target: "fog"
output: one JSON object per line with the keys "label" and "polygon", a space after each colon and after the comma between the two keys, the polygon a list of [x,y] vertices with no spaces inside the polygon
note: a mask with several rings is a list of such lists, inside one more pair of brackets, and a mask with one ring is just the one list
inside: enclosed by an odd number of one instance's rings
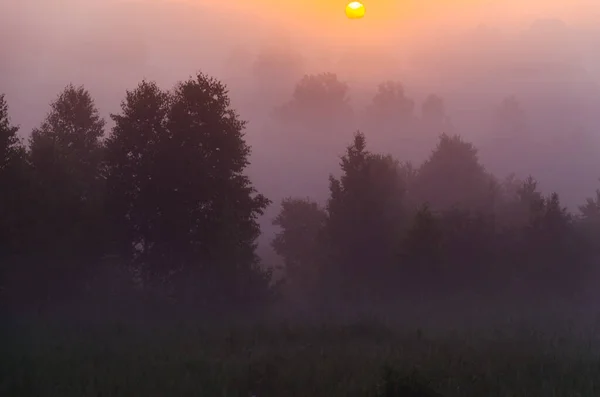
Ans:
{"label": "fog", "polygon": [[[595,1],[439,0],[413,1],[385,0],[365,2],[368,16],[359,22],[344,18],[344,0],[288,2],[268,0],[218,2],[214,0],[136,0],[4,0],[0,6],[0,89],[7,94],[13,121],[21,126],[20,134],[25,136],[43,120],[49,103],[67,83],[84,84],[92,93],[103,116],[117,111],[126,89],[132,89],[142,78],[156,81],[166,88],[200,70],[228,83],[234,106],[249,123],[247,137],[253,148],[252,176],[260,190],[276,201],[288,195],[308,195],[325,198],[328,172],[336,172],[338,157],[356,129],[364,127],[357,120],[328,133],[335,142],[324,146],[322,134],[302,134],[313,150],[311,164],[293,151],[291,127],[272,122],[272,109],[290,99],[295,83],[305,74],[331,72],[350,85],[350,100],[357,113],[369,103],[380,81],[393,80],[400,81],[417,108],[430,92],[442,97],[454,131],[478,146],[483,163],[500,176],[516,171],[519,175],[535,174],[544,190],[557,190],[566,204],[572,207],[592,191],[600,174],[597,156],[600,97],[598,82],[600,77],[600,7]],[[516,96],[526,113],[529,137],[539,150],[535,153],[517,154],[509,144],[500,154],[490,137],[495,110],[506,96]],[[402,151],[391,137],[371,140],[373,151],[387,151],[418,164],[432,147]],[[256,59],[265,51],[283,60],[257,72]],[[278,161],[281,176],[269,165]]]}
{"label": "fog", "polygon": [[[599,0],[365,0],[366,18],[350,21],[344,14],[345,0],[0,0],[0,310],[5,321],[0,324],[0,389],[11,395],[154,395],[187,395],[440,396],[402,391],[402,383],[425,376],[428,386],[448,396],[515,395],[598,396],[598,281],[600,273],[600,33]],[[379,371],[390,366],[408,376],[403,382]],[[227,105],[227,100],[247,123],[245,131]],[[227,83],[227,93],[207,75]]]}

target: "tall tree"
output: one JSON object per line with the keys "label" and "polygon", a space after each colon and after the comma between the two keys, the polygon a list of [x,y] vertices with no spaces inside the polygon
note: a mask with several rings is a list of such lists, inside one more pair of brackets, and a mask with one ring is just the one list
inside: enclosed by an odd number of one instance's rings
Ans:
{"label": "tall tree", "polygon": [[317,203],[307,199],[297,199],[287,198],[282,201],[281,211],[272,223],[280,227],[281,231],[277,233],[272,242],[272,246],[277,254],[284,258],[286,279],[293,292],[301,293],[305,296],[310,296],[314,289],[318,286],[323,245],[322,236],[327,219],[327,213],[319,207]]}
{"label": "tall tree", "polygon": [[476,148],[471,144],[462,140],[459,136],[451,136],[443,134],[440,138],[437,146],[420,168],[414,186],[416,196],[423,202],[428,202],[433,210],[447,209],[453,206],[458,206],[464,208],[490,210],[493,204],[494,192],[494,179],[479,162]]}
{"label": "tall tree", "polygon": [[91,95],[84,87],[68,85],[50,105],[50,111],[41,125],[32,132],[30,139],[30,159],[33,169],[37,190],[38,229],[37,241],[41,250],[59,256],[81,255],[86,256],[99,254],[103,248],[101,234],[102,230],[103,186],[100,169],[103,146],[101,141],[104,131],[105,122],[100,116]]}
{"label": "tall tree", "polygon": [[18,136],[19,127],[12,125],[8,112],[8,105],[4,94],[0,94],[0,172],[6,172],[14,165],[16,161],[24,157],[24,148],[21,141]]}
{"label": "tall tree", "polygon": [[28,191],[26,153],[24,145],[18,135],[19,128],[11,123],[8,112],[8,105],[3,94],[0,94],[0,189],[2,193],[0,197],[0,257],[17,252],[22,252],[27,246],[27,234],[28,214],[27,203],[30,196]]}
{"label": "tall tree", "polygon": [[327,207],[329,218],[327,229],[333,264],[342,282],[342,293],[359,295],[388,292],[384,288],[386,280],[381,277],[392,263],[396,253],[397,240],[404,225],[404,211],[403,202],[405,186],[398,163],[389,156],[376,155],[367,151],[365,136],[359,132],[355,136],[353,144],[349,146],[341,161],[342,175],[339,180],[330,176],[330,196]]}
{"label": "tall tree", "polygon": [[161,90],[155,83],[143,81],[132,91],[127,91],[125,100],[121,103],[121,113],[111,115],[115,125],[106,141],[106,151],[107,205],[111,220],[112,248],[117,254],[140,263],[146,262],[144,256],[149,254],[157,237],[154,230],[161,212],[157,209],[158,191],[161,187],[154,179],[161,170],[162,164],[158,163],[158,153],[165,148],[164,141],[169,139],[170,135],[166,126],[171,100],[170,94]]}
{"label": "tall tree", "polygon": [[163,92],[154,83],[142,82],[135,90],[128,92],[120,113],[112,116],[115,126],[107,142],[107,163],[110,203],[120,242],[121,253],[139,265],[153,281],[194,282],[186,292],[201,291],[203,297],[228,299],[246,297],[255,288],[267,289],[269,276],[259,268],[255,241],[259,234],[257,219],[269,203],[268,199],[258,194],[245,173],[250,149],[244,140],[243,130],[246,124],[231,107],[226,87],[220,82],[201,73],[194,78],[181,83],[171,92]]}

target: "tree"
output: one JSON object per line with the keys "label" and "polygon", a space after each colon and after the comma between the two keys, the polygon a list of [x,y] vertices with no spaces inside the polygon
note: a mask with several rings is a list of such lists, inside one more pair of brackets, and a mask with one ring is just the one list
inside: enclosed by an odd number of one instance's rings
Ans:
{"label": "tree", "polygon": [[379,124],[383,123],[387,124],[391,123],[398,128],[406,127],[412,120],[414,116],[414,111],[415,105],[414,101],[407,97],[402,83],[391,81],[387,81],[378,85],[377,92],[373,98],[372,103],[367,109],[370,121]]}
{"label": "tree", "polygon": [[400,264],[402,266],[403,280],[399,280],[405,288],[409,288],[411,293],[421,293],[425,292],[424,285],[431,285],[434,278],[439,276],[439,265],[442,259],[442,254],[443,232],[439,220],[431,210],[427,204],[423,204],[417,210],[412,218],[403,241],[402,240]]}
{"label": "tree", "polygon": [[107,163],[110,206],[119,239],[120,252],[134,264],[141,268],[150,281],[178,285],[188,293],[200,292],[202,299],[248,299],[250,294],[267,288],[270,276],[259,268],[255,241],[259,234],[257,218],[269,204],[269,200],[258,194],[245,173],[250,149],[242,137],[245,124],[231,107],[226,86],[200,72],[196,77],[178,84],[172,92],[164,92],[153,83],[143,81],[134,91],[129,91],[118,115],[112,115],[115,125],[107,142]]}
{"label": "tree", "polygon": [[306,75],[299,81],[294,90],[292,98],[293,99],[277,110],[277,114],[284,120],[290,121],[308,127],[330,127],[341,121],[344,122],[351,116],[352,110],[349,101],[348,91],[349,89],[347,84],[339,80],[336,74],[332,73],[323,73],[315,75]]}
{"label": "tree", "polygon": [[557,193],[553,193],[544,199],[541,206],[532,218],[528,231],[527,247],[537,253],[536,257],[530,262],[529,275],[533,280],[533,284],[540,285],[540,291],[559,297],[573,298],[580,294],[583,284],[589,275],[589,249],[583,235],[575,227],[573,217],[561,203]]}
{"label": "tree", "polygon": [[454,131],[449,119],[446,113],[444,99],[434,94],[429,94],[421,106],[421,121],[424,132],[429,134],[434,133],[437,135],[442,134],[452,134]]}
{"label": "tree", "polygon": [[161,186],[153,180],[159,172],[162,164],[158,164],[158,152],[166,146],[162,141],[168,139],[167,120],[171,98],[169,94],[160,90],[156,83],[142,81],[134,91],[127,91],[126,98],[121,105],[121,114],[110,115],[115,124],[106,142],[107,205],[111,220],[112,247],[116,253],[127,259],[140,263],[145,261],[144,256],[151,250],[156,219],[160,213],[157,209],[157,189]]}
{"label": "tree", "polygon": [[584,221],[592,223],[598,223],[600,226],[600,189],[596,189],[595,197],[590,197],[586,198],[586,203],[577,207]]}
{"label": "tree", "polygon": [[600,189],[597,189],[595,193],[595,197],[587,197],[585,204],[578,207],[580,215],[576,223],[576,229],[582,236],[582,238],[586,245],[586,253],[595,263],[599,257],[600,259],[600,239],[597,237],[600,236]]}
{"label": "tree", "polygon": [[508,164],[505,159],[509,156],[514,156],[523,160],[516,164],[521,167],[531,159],[537,157],[530,154],[538,148],[531,142],[530,137],[527,133],[528,124],[526,114],[519,100],[514,96],[510,96],[503,99],[492,115],[491,119],[493,123],[491,129],[491,134],[486,140],[483,147],[483,157],[486,163],[495,173],[503,174],[516,171],[520,173],[521,169],[514,169],[515,164]]}
{"label": "tree", "polygon": [[538,188],[538,182],[532,176],[528,176],[525,180],[521,180],[511,173],[503,182],[500,187],[498,205],[496,206],[497,220],[497,226],[508,233],[514,235],[516,230],[523,228],[531,222],[533,216],[537,216],[543,208],[544,197]]}
{"label": "tree", "polygon": [[494,119],[497,132],[498,135],[507,136],[511,138],[520,137],[525,131],[527,127],[527,121],[526,114],[517,98],[513,95],[508,97],[504,98],[500,105],[496,110]]}
{"label": "tree", "polygon": [[28,187],[26,153],[25,147],[18,135],[19,128],[11,123],[8,112],[8,105],[3,94],[0,94],[0,189],[2,193],[0,197],[0,258],[6,255],[24,251],[27,246],[29,216],[26,205],[31,197]]}
{"label": "tree", "polygon": [[380,84],[371,102],[366,109],[366,123],[372,130],[370,137],[370,146],[375,149],[391,152],[396,155],[400,155],[404,158],[418,156],[419,148],[422,144],[420,137],[416,133],[417,119],[414,113],[415,102],[407,97],[402,83],[392,81],[387,81]]}
{"label": "tree", "polygon": [[317,203],[307,199],[299,199],[287,198],[282,201],[281,211],[272,223],[280,227],[282,231],[278,232],[272,242],[272,246],[277,254],[284,258],[286,279],[294,291],[305,293],[305,297],[317,287],[320,275],[321,256],[323,247],[321,238],[327,219],[327,213],[319,207]]}
{"label": "tree", "polygon": [[357,132],[353,144],[349,146],[341,161],[342,175],[339,180],[330,176],[330,196],[327,207],[329,219],[327,229],[332,258],[332,265],[336,267],[335,272],[342,283],[342,293],[356,297],[388,293],[391,286],[386,284],[390,279],[383,276],[393,265],[396,254],[397,241],[404,226],[404,212],[403,201],[405,188],[398,163],[389,156],[376,155],[366,151],[366,140],[364,134]]}
{"label": "tree", "polygon": [[103,185],[100,168],[103,148],[101,140],[104,132],[105,121],[101,118],[90,94],[84,87],[68,85],[51,104],[49,113],[41,125],[32,132],[30,139],[30,150],[29,155],[35,179],[38,217],[36,240],[39,244],[38,249],[42,252],[61,257],[72,255],[86,257],[99,255],[103,249],[101,235],[102,231]]}
{"label": "tree", "polygon": [[24,148],[21,141],[18,136],[19,127],[12,125],[8,113],[8,106],[4,94],[0,94],[0,172],[4,174],[10,170],[13,165],[24,157]]}
{"label": "tree", "polygon": [[433,210],[447,209],[456,206],[467,209],[481,209],[490,210],[493,205],[494,189],[494,179],[479,162],[476,148],[471,144],[462,140],[459,136],[451,136],[443,134],[440,138],[437,146],[426,161],[422,164],[418,171],[418,175],[414,184],[415,194],[421,202],[428,202]]}

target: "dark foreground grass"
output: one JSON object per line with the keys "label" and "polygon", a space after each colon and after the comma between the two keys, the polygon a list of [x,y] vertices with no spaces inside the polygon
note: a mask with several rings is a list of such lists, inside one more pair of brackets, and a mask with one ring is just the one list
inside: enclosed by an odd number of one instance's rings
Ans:
{"label": "dark foreground grass", "polygon": [[588,342],[565,339],[541,333],[512,332],[477,334],[460,333],[435,335],[419,330],[407,330],[385,327],[376,323],[358,323],[342,325],[292,325],[288,323],[238,326],[174,325],[157,327],[119,324],[98,326],[52,326],[41,323],[12,329],[3,336],[0,369],[0,395],[12,397],[159,396],[255,396],[259,397],[318,396],[439,396],[506,397],[600,396],[600,361]]}

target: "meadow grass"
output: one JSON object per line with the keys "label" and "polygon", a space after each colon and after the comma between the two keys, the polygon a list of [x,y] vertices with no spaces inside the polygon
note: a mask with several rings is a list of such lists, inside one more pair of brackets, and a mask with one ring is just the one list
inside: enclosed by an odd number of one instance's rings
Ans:
{"label": "meadow grass", "polygon": [[208,321],[210,325],[200,322],[128,323],[124,321],[92,325],[58,324],[46,320],[4,328],[0,369],[0,395],[13,397],[158,396],[255,396],[259,397],[314,396],[413,396],[394,389],[394,385],[417,383],[448,397],[600,396],[600,361],[589,340],[524,328],[448,332],[436,332],[410,327],[390,326],[374,320],[364,320],[341,323],[272,321],[233,325]]}

